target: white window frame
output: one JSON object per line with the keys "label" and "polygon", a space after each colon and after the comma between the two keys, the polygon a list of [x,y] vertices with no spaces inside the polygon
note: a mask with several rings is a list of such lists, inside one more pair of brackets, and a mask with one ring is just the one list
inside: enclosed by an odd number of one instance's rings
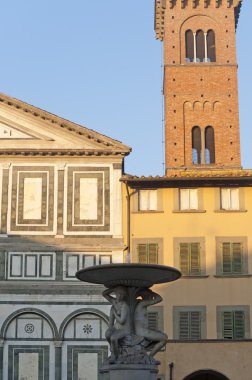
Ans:
{"label": "white window frame", "polygon": [[139,190],[138,196],[139,204],[139,211],[157,211],[158,207],[158,198],[157,189],[142,189],[144,190]]}
{"label": "white window frame", "polygon": [[199,194],[198,189],[192,188],[194,189],[179,189],[179,205],[180,211],[197,210],[199,209]]}
{"label": "white window frame", "polygon": [[[232,211],[236,211],[240,210],[240,189],[238,188],[221,188],[220,191],[220,206],[222,210]],[[227,197],[226,198],[226,199],[223,198]]]}

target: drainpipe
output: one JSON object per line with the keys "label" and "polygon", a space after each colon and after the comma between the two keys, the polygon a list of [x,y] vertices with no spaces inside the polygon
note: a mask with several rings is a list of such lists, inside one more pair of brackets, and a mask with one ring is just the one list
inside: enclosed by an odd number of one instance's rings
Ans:
{"label": "drainpipe", "polygon": [[125,183],[126,185],[127,197],[126,195],[127,203],[127,250],[126,263],[131,263],[131,201],[131,196],[137,192],[136,190],[131,193],[129,192],[129,188],[127,180]]}
{"label": "drainpipe", "polygon": [[174,364],[172,361],[169,365],[169,380],[173,380],[173,374]]}

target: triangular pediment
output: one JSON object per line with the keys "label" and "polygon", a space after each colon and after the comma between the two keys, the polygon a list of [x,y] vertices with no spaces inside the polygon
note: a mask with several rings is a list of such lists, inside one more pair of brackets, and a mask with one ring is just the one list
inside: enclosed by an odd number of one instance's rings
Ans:
{"label": "triangular pediment", "polygon": [[28,129],[25,129],[21,127],[14,127],[2,122],[0,122],[0,140],[17,140],[21,139],[22,140],[41,139],[46,138],[46,137],[39,134],[37,134],[33,132]]}
{"label": "triangular pediment", "polygon": [[119,154],[123,156],[130,153],[131,148],[118,141],[82,126],[23,102],[0,93],[0,138],[1,142],[0,149],[0,154],[8,153],[8,154],[20,152],[22,151],[26,153],[40,151],[44,153],[57,152],[68,152],[72,155],[76,152],[80,154],[112,155]]}

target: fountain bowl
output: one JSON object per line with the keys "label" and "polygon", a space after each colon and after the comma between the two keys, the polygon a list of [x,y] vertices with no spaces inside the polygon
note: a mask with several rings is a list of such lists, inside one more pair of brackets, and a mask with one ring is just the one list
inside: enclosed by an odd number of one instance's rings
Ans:
{"label": "fountain bowl", "polygon": [[80,280],[89,283],[102,284],[108,288],[119,286],[132,287],[150,287],[156,284],[171,282],[181,278],[181,273],[176,268],[168,267],[170,266],[143,264],[138,263],[136,264],[109,264],[89,267],[78,271],[75,276]]}

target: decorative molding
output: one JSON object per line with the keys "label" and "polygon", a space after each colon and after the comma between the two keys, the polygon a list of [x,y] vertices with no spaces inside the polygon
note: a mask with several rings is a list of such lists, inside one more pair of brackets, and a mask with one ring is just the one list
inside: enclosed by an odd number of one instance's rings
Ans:
{"label": "decorative molding", "polygon": [[[235,21],[237,27],[239,17],[240,9],[242,4],[242,0],[226,0],[225,2],[221,0],[156,0],[155,3],[155,24],[156,38],[162,41],[164,37],[164,21],[166,9],[169,7],[170,10],[177,8],[179,8],[179,11],[189,8],[191,9],[202,8],[217,8],[215,9],[222,8],[235,8]],[[166,8],[166,1],[169,5]]]}
{"label": "decorative molding", "polygon": [[52,123],[58,132],[61,129],[68,131],[83,140],[83,139],[92,141],[96,144],[100,145],[100,148],[92,150],[86,152],[82,150],[77,151],[64,149],[60,150],[42,150],[38,151],[37,149],[15,150],[9,149],[2,151],[0,149],[0,154],[9,155],[16,154],[23,155],[28,153],[35,155],[39,154],[44,155],[52,155],[60,153],[72,156],[81,155],[87,153],[87,155],[120,155],[125,156],[129,154],[131,150],[131,148],[123,144],[119,141],[108,137],[85,127],[74,123],[60,117],[11,97],[0,92],[0,103],[16,112],[25,114],[29,117],[36,118],[47,124],[51,127]]}

